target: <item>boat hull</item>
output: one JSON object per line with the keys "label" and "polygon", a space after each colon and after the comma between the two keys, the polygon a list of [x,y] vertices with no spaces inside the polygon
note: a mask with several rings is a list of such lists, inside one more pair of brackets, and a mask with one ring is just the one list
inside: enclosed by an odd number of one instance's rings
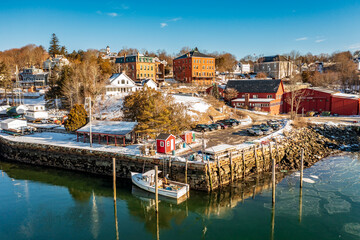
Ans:
{"label": "boat hull", "polygon": [[[182,187],[179,190],[175,191],[158,188],[158,194],[162,196],[163,196],[176,199],[180,198],[186,195],[189,190],[189,185],[181,183],[170,181],[169,182],[177,185]],[[132,171],[132,180],[133,184],[142,189],[149,192],[154,193],[155,193],[155,187],[150,185],[148,182],[142,180],[142,174],[140,173],[133,173]]]}

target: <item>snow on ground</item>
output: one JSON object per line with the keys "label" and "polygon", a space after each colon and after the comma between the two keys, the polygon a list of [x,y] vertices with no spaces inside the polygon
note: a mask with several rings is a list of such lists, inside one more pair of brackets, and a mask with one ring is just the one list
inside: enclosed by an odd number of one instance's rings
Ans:
{"label": "snow on ground", "polygon": [[[204,113],[207,111],[210,106],[209,104],[205,102],[202,98],[189,96],[173,94],[173,96],[175,100],[175,102],[185,104],[188,108],[190,110],[199,112]],[[194,115],[192,112],[190,115]]]}
{"label": "snow on ground", "polygon": [[102,120],[110,120],[114,119],[121,118],[123,117],[123,113],[122,109],[124,101],[124,97],[108,96],[104,96],[104,99],[101,99],[101,97],[98,98],[96,102],[94,107],[95,109],[94,116]]}
{"label": "snow on ground", "polygon": [[90,148],[89,143],[77,142],[76,139],[76,135],[72,134],[68,134],[47,132],[40,133],[35,133],[30,135],[20,136],[14,136],[8,135],[4,133],[0,133],[0,137],[2,137],[12,141],[22,142],[29,143],[35,143],[47,145],[75,148],[83,149],[100,151],[117,153],[135,155],[140,155],[140,149],[138,148],[142,145],[133,145],[125,147],[107,145],[103,145],[94,143],[92,148]]}
{"label": "snow on ground", "polygon": [[245,116],[247,117],[238,121],[241,123],[241,126],[246,126],[252,124],[252,120],[249,116]]}
{"label": "snow on ground", "polygon": [[243,111],[257,114],[262,115],[269,115],[269,113],[267,112],[256,111],[252,110],[244,109],[240,108],[241,111]]}
{"label": "snow on ground", "polygon": [[21,100],[25,103],[23,104],[30,105],[37,104],[41,105],[45,105],[45,96],[43,95],[38,98],[30,99],[23,99]]}

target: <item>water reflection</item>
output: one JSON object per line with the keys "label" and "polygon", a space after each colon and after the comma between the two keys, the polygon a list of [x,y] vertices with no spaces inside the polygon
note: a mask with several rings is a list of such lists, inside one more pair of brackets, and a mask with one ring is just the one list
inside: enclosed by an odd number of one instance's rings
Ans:
{"label": "water reflection", "polygon": [[[271,175],[256,175],[250,178],[244,183],[234,183],[230,186],[209,194],[200,192],[192,192],[189,200],[179,201],[160,198],[159,209],[159,214],[155,215],[155,203],[153,195],[131,185],[129,181],[118,181],[116,205],[113,201],[112,179],[72,172],[1,162],[2,180],[7,182],[18,199],[24,199],[27,203],[21,207],[25,216],[19,224],[19,231],[24,238],[36,238],[36,234],[42,229],[48,229],[55,232],[56,226],[61,224],[79,230],[87,231],[88,235],[78,238],[87,239],[122,239],[131,231],[145,239],[169,239],[169,235],[175,231],[176,235],[173,239],[193,238],[200,239],[220,239],[223,228],[228,230],[223,232],[225,239],[235,239],[236,233],[251,239],[255,239],[254,235],[259,234],[257,239],[284,239],[283,225],[288,227],[287,231],[298,231],[293,226],[301,227],[302,232],[307,232],[302,227],[319,222],[319,232],[324,221],[330,226],[333,222],[327,222],[334,217],[339,220],[339,216],[343,216],[351,211],[360,210],[358,204],[360,200],[360,180],[359,175],[353,173],[360,170],[359,161],[355,158],[347,160],[341,164],[335,160],[320,162],[312,168],[304,170],[304,178],[312,180],[304,183],[304,189],[299,189],[298,184],[299,177],[295,174],[280,173],[276,175],[278,183],[276,193],[276,209],[271,203]],[[356,215],[351,221],[343,220],[336,224],[343,226],[339,229],[333,229],[354,236],[360,232],[360,216]],[[46,194],[58,193],[55,200],[59,205],[52,210],[45,212],[33,212],[40,207],[46,203]],[[35,182],[52,187],[49,193],[38,192],[38,187],[34,187]],[[39,195],[39,206],[32,208],[28,206],[36,204],[31,200],[33,195]],[[258,222],[262,223],[263,228],[253,230]],[[306,237],[299,232],[297,240]],[[335,233],[323,230],[323,235]],[[38,223],[41,218],[41,229]],[[107,210],[110,205],[110,215]],[[0,237],[4,236],[0,230]],[[292,222],[293,217],[297,223]],[[328,235],[328,239],[334,236]],[[69,193],[64,195],[64,191]]]}

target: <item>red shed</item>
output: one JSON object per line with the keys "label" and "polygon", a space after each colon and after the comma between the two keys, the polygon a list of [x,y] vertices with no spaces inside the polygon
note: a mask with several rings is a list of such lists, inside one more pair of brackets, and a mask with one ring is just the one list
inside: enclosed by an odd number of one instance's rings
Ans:
{"label": "red shed", "polygon": [[162,133],[156,138],[157,148],[157,152],[160,153],[168,153],[174,150],[175,150],[175,136],[171,134]]}
{"label": "red shed", "polygon": [[346,115],[357,115],[360,113],[359,110],[359,97],[358,95],[339,93],[337,93],[332,95],[331,108],[331,113],[333,114]]}
{"label": "red shed", "polygon": [[186,132],[183,134],[179,136],[185,141],[185,143],[190,144],[194,142],[195,142],[195,133],[194,133],[190,131],[191,132]]}

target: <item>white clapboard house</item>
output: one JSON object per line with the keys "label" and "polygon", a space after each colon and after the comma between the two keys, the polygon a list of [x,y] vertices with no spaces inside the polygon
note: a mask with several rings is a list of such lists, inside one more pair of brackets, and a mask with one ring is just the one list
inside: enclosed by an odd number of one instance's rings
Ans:
{"label": "white clapboard house", "polygon": [[142,86],[137,85],[133,80],[124,73],[116,73],[111,76],[109,80],[110,82],[106,87],[106,95],[113,96],[125,97],[127,95],[132,92],[134,92],[142,88]]}

